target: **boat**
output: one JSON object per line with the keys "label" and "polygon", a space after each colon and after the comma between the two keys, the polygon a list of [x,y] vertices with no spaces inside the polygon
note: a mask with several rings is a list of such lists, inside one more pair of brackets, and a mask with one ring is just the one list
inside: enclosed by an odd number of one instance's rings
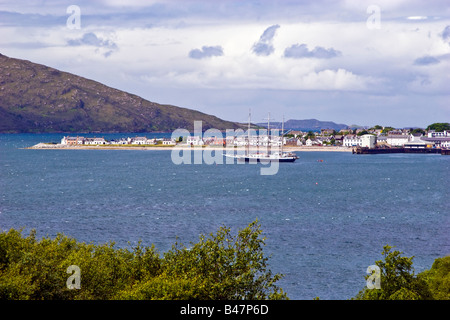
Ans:
{"label": "boat", "polygon": [[[228,154],[223,154],[227,157],[231,157],[235,159],[240,162],[259,163],[257,162],[265,163],[269,163],[270,161],[287,162],[295,162],[299,157],[295,153],[289,152],[283,152],[283,140],[281,143],[281,151],[272,153],[268,152],[261,152],[251,153],[249,152],[250,138],[250,126],[251,112],[249,111],[248,133],[247,142],[247,146],[245,152],[246,153],[242,155]],[[269,112],[268,123],[268,141],[270,141],[270,114]],[[282,128],[282,133],[281,138],[284,134],[284,119],[283,117]]]}
{"label": "boat", "polygon": [[293,153],[271,153],[273,154],[265,153],[253,153],[255,154],[239,155],[229,155],[225,154],[225,156],[230,157],[232,157],[242,162],[255,162],[268,163],[269,161],[288,162],[293,162],[298,159],[297,155]]}

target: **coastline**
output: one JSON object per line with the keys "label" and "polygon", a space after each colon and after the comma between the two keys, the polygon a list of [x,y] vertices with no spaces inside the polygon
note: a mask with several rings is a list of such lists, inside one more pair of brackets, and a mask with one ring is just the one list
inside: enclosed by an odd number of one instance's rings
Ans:
{"label": "coastline", "polygon": [[[174,150],[216,150],[224,151],[231,150],[245,150],[245,148],[228,148],[207,146],[199,147],[183,145],[171,146],[160,146],[162,145],[154,146],[123,146],[101,145],[87,145],[73,146],[57,144],[51,144],[39,143],[35,145],[23,149],[46,150]],[[315,146],[287,146],[282,149],[287,152],[300,152],[304,151],[308,152],[312,152],[316,151],[321,152],[352,152],[352,147],[328,146],[319,147]],[[265,148],[251,148],[251,150],[261,151],[265,151]]]}

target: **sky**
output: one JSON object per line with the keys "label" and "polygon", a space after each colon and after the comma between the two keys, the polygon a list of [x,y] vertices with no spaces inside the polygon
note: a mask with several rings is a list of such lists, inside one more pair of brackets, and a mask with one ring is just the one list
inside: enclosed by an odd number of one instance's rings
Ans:
{"label": "sky", "polygon": [[232,121],[247,122],[250,109],[253,122],[265,122],[269,114],[273,121],[293,119],[316,119],[350,125],[408,127],[425,127],[434,122],[450,122],[450,1],[382,0],[335,1],[321,0],[298,1],[202,0],[59,1],[30,0],[16,1],[0,0],[0,53],[10,57],[28,60],[82,76],[140,96],[150,101],[193,109]]}

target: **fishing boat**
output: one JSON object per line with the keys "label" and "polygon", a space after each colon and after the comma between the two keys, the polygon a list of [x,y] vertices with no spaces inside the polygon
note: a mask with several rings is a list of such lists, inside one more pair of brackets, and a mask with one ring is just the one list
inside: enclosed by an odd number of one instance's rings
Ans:
{"label": "fishing boat", "polygon": [[[241,155],[237,154],[223,154],[227,157],[231,157],[237,159],[237,161],[242,162],[256,163],[258,162],[265,163],[269,163],[270,161],[287,162],[293,162],[299,158],[295,153],[289,152],[283,152],[283,147],[284,143],[283,139],[284,131],[284,117],[282,122],[281,149],[274,152],[260,152],[250,153],[249,146],[250,148],[250,129],[251,117],[251,113],[249,110],[248,134],[246,146],[245,154]],[[271,140],[270,135],[270,114],[269,112],[268,121],[267,138],[269,144]]]}

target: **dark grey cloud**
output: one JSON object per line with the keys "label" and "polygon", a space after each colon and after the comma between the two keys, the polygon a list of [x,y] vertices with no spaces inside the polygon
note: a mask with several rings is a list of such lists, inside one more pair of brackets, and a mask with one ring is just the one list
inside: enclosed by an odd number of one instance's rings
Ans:
{"label": "dark grey cloud", "polygon": [[117,49],[117,45],[113,42],[109,40],[105,40],[98,37],[95,33],[89,32],[90,33],[86,33],[79,39],[72,39],[67,41],[68,45],[73,46],[77,46],[86,45],[98,47],[104,47],[112,49]]}
{"label": "dark grey cloud", "polygon": [[274,49],[273,45],[272,44],[274,36],[275,38],[276,30],[281,26],[277,25],[272,25],[266,29],[260,37],[259,41],[254,44],[252,48],[253,53],[260,56],[267,56],[273,53]]}
{"label": "dark grey cloud", "polygon": [[223,48],[220,46],[202,46],[202,48],[200,49],[194,49],[189,52],[189,57],[195,59],[201,59],[216,56],[223,56]]}
{"label": "dark grey cloud", "polygon": [[332,48],[327,49],[322,47],[316,46],[313,50],[309,50],[306,44],[295,44],[285,49],[284,56],[288,58],[312,58],[325,59],[329,59],[340,56],[341,52]]}
{"label": "dark grey cloud", "polygon": [[70,46],[84,46],[82,45],[92,46],[98,48],[103,48],[109,50],[103,53],[104,57],[109,57],[114,51],[118,49],[118,47],[114,42],[110,40],[99,38],[95,33],[89,32],[90,33],[85,33],[81,38],[77,39],[71,39],[66,42]]}
{"label": "dark grey cloud", "polygon": [[431,56],[425,56],[423,57],[418,58],[414,61],[414,65],[423,66],[427,65],[431,65],[440,63],[440,61],[438,58]]}
{"label": "dark grey cloud", "polygon": [[450,41],[450,25],[449,25],[447,26],[446,26],[442,33],[442,37],[444,41]]}

